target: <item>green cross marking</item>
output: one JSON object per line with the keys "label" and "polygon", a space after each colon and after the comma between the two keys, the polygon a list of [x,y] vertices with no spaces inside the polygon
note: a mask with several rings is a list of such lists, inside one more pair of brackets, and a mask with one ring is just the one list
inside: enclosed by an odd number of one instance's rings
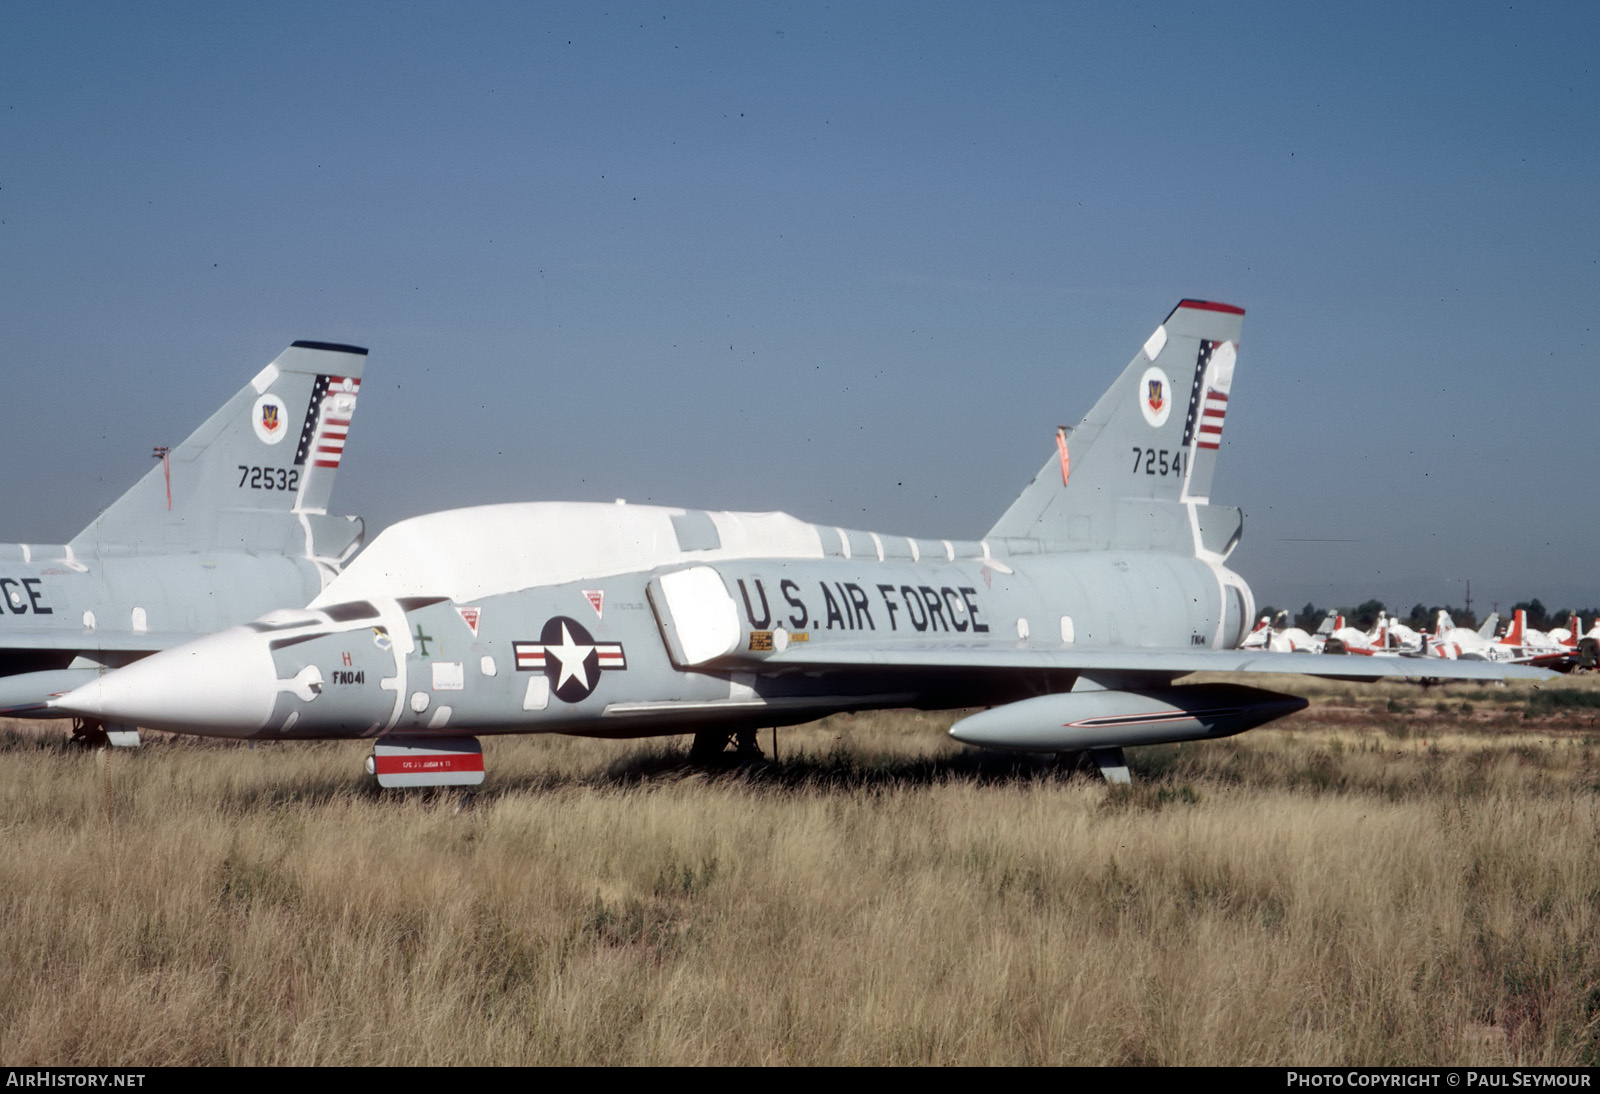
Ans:
{"label": "green cross marking", "polygon": [[421,647],[420,651],[422,656],[428,656],[427,642],[436,640],[431,636],[425,635],[419,622],[416,632],[413,636],[417,640]]}

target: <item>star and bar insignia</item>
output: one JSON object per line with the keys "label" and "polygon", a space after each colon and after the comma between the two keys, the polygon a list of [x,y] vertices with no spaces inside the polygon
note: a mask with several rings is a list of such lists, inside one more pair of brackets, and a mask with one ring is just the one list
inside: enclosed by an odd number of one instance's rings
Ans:
{"label": "star and bar insignia", "polygon": [[601,670],[626,670],[625,654],[621,643],[598,643],[582,625],[569,617],[559,616],[550,619],[543,627],[539,641],[516,641],[512,642],[517,671],[543,671],[549,680],[551,692],[564,702],[575,703],[587,698],[597,686]]}

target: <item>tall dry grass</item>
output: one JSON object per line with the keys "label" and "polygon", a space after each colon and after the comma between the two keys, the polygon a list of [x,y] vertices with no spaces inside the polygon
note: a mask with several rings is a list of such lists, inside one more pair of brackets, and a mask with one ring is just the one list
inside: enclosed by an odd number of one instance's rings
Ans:
{"label": "tall dry grass", "polygon": [[80,754],[19,734],[4,738],[0,806],[0,1060],[8,1064],[356,1063],[1146,1063],[1595,1064],[1600,1016],[1600,732],[1484,733],[1431,712],[1431,734],[1320,721],[1335,696],[1296,721],[1224,742],[1136,751],[1131,793],[1033,761],[961,752],[942,736],[950,718],[909,713],[839,718],[779,734],[778,764],[709,774],[686,767],[679,746],[530,738],[488,739],[489,781],[478,794],[386,795],[361,788],[359,744],[234,747],[154,742],[138,753]]}

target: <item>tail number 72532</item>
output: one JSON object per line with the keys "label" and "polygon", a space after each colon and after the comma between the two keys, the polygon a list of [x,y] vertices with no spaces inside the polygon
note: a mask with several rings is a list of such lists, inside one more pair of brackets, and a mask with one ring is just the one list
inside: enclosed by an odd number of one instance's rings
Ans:
{"label": "tail number 72532", "polygon": [[297,489],[300,472],[299,468],[288,469],[256,466],[236,465],[241,474],[239,488],[292,491]]}

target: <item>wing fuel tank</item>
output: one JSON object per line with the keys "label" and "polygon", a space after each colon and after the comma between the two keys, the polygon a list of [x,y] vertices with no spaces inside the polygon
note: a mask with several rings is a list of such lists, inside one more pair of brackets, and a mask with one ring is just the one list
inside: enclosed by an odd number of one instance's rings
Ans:
{"label": "wing fuel tank", "polygon": [[1307,707],[1307,699],[1239,685],[1201,684],[1173,688],[1068,692],[1031,698],[997,707],[958,721],[949,731],[952,738],[981,747],[1042,752],[1066,752],[1225,737],[1250,729]]}

